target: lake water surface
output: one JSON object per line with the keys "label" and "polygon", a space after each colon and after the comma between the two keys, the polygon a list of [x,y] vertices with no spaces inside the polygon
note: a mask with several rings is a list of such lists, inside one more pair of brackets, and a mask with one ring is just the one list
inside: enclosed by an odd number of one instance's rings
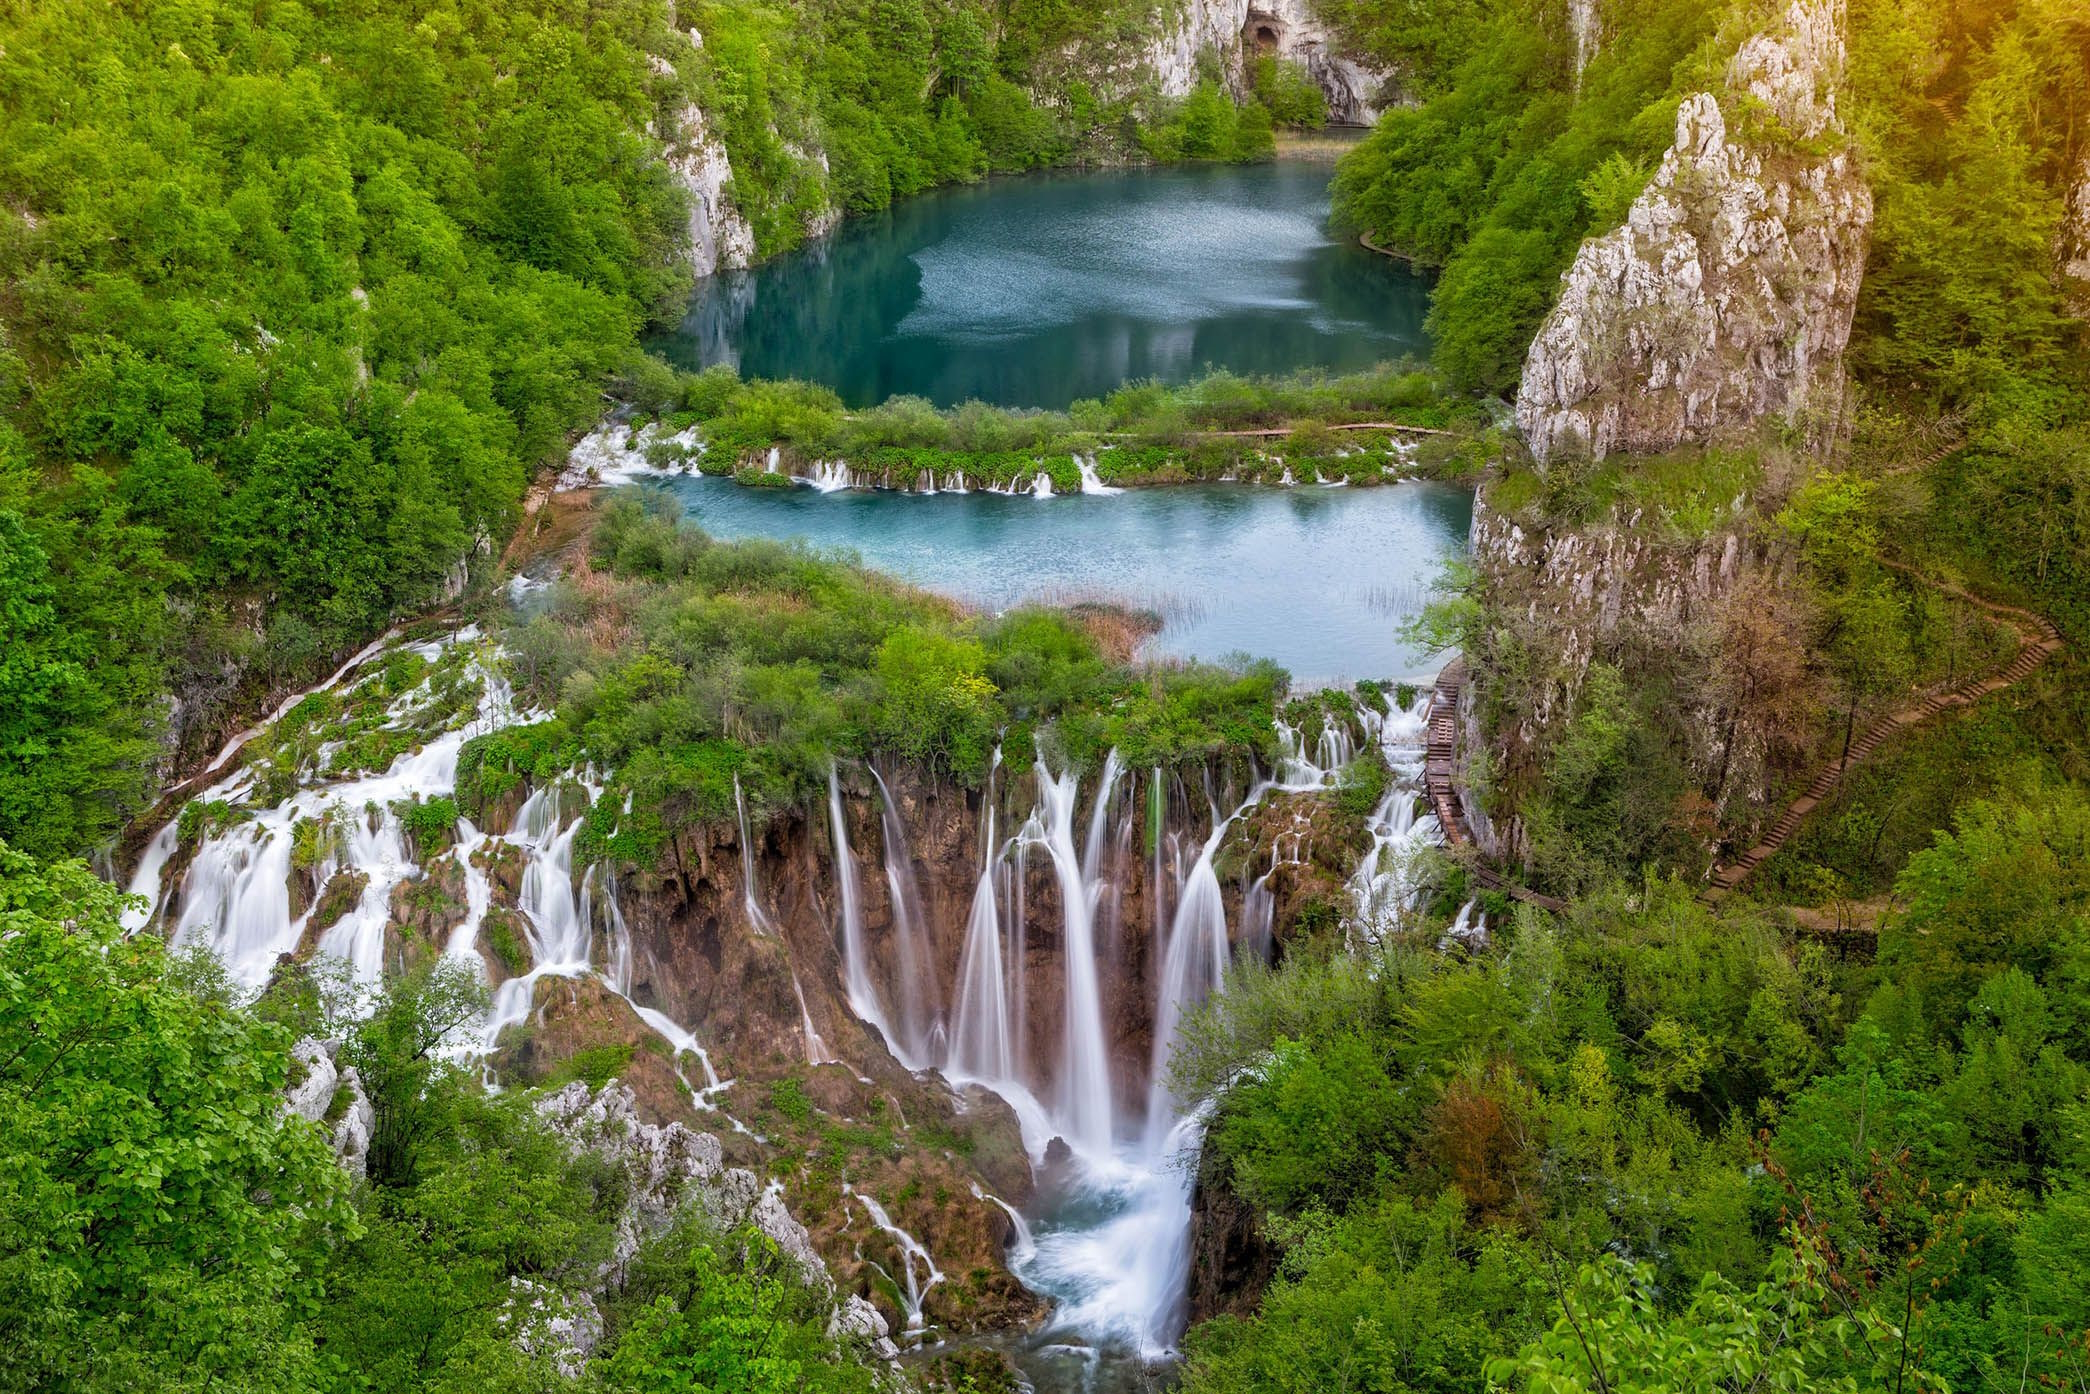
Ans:
{"label": "lake water surface", "polygon": [[1262,374],[1311,367],[1354,370],[1409,353],[1426,354],[1427,283],[1404,267],[1327,233],[1329,164],[1293,160],[1254,165],[1031,175],[915,197],[882,214],[850,219],[834,237],[748,272],[726,273],[703,282],[680,330],[653,345],[683,367],[736,363],[744,377],[804,378],[832,386],[853,406],[911,393],[947,405],[971,399],[1012,406],[1060,407],[1139,378],[1183,381],[1211,366]]}
{"label": "lake water surface", "polygon": [[1418,610],[1446,558],[1462,553],[1471,521],[1472,495],[1455,487],[1415,482],[1369,487],[1202,485],[1040,498],[978,492],[922,496],[865,490],[754,489],[716,478],[677,475],[669,483],[689,518],[717,537],[801,538],[818,547],[852,549],[869,565],[992,610],[1026,601],[1108,598],[1152,608],[1167,620],[1149,652],[1212,659],[1243,653],[1275,660],[1301,679],[1411,678],[1431,670],[1430,655],[1401,639],[1400,623]]}

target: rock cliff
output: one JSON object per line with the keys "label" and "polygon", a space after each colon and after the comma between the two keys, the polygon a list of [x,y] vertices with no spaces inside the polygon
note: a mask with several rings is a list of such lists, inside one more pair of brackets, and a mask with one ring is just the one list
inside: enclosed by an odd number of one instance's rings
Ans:
{"label": "rock cliff", "polygon": [[1724,92],[1694,94],[1678,108],[1675,142],[1620,229],[1585,243],[1563,278],[1560,299],[1529,350],[1517,402],[1517,423],[1541,463],[1567,454],[1660,451],[1809,411],[1833,416],[1842,404],[1842,366],[1870,236],[1873,203],[1837,113],[1835,93],[1845,65],[1842,0],[1794,0],[1776,25],[1744,43],[1729,66]]}
{"label": "rock cliff", "polygon": [[2059,263],[2072,306],[2078,315],[2090,319],[2090,155],[2085,155],[2077,174],[2077,178],[2069,196],[2059,239]]}
{"label": "rock cliff", "polygon": [[1385,104],[1382,94],[1392,77],[1345,50],[1337,36],[1320,21],[1307,0],[1189,0],[1173,24],[1164,29],[1144,58],[1165,96],[1186,95],[1198,80],[1201,56],[1212,53],[1237,89],[1247,86],[1249,60],[1261,52],[1301,64],[1314,79],[1327,99],[1329,120],[1338,124],[1363,125],[1373,122]]}
{"label": "rock cliff", "polygon": [[1476,679],[1462,704],[1465,801],[1474,837],[1491,856],[1516,861],[1532,859],[1522,797],[1545,782],[1552,754],[1576,712],[1593,663],[1616,666],[1631,690],[1660,690],[1667,708],[1664,732],[1679,762],[1683,798],[1708,854],[1718,839],[1754,830],[1767,818],[1779,780],[1797,766],[1812,735],[1817,695],[1806,660],[1806,618],[1763,528],[1763,517],[1783,494],[1782,477],[1723,505],[1705,527],[1684,530],[1635,506],[1592,521],[1549,520],[1538,508],[1504,512],[1485,490],[1476,504],[1471,555],[1490,616],[1483,642],[1467,655]]}

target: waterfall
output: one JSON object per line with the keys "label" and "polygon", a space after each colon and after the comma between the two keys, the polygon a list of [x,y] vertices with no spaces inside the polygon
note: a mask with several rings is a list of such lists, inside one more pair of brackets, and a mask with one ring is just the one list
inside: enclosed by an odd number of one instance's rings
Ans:
{"label": "waterfall", "polygon": [[849,465],[844,461],[838,459],[816,461],[808,473],[799,477],[801,481],[822,494],[837,492],[857,487],[857,482]]}
{"label": "waterfall", "polygon": [[1084,876],[1073,842],[1073,819],[1079,779],[1071,772],[1055,778],[1039,755],[1034,767],[1039,788],[1040,808],[1029,826],[1032,839],[1042,842],[1053,864],[1064,915],[1065,1024],[1058,1115],[1069,1143],[1098,1157],[1108,1154],[1114,1135],[1113,1093],[1093,937],[1091,889]]}
{"label": "waterfall", "polygon": [[[321,886],[333,871],[352,870],[368,877],[358,903],[322,937],[318,950],[347,960],[360,982],[374,984],[383,969],[384,939],[393,888],[423,874],[409,853],[393,805],[452,792],[458,752],[470,735],[514,720],[508,686],[496,671],[474,665],[483,690],[471,719],[400,756],[384,772],[303,785],[279,805],[255,805],[256,771],[242,768],[198,794],[197,799],[232,807],[237,821],[206,832],[182,876],[180,906],[171,937],[175,949],[202,947],[214,953],[239,988],[256,993],[265,986],[280,956],[299,949],[313,910],[293,919],[288,898],[296,828],[303,819],[328,826],[335,849],[312,868]],[[128,889],[158,907],[165,903],[164,870],[178,849],[179,819],[156,834]],[[449,640],[409,646],[408,650],[433,661],[452,643],[474,640],[478,631],[468,627]],[[326,691],[380,650],[370,646],[314,691]],[[258,726],[234,739],[220,756],[221,762],[267,728]],[[396,699],[392,712],[404,715],[424,695],[417,689]],[[142,929],[150,916],[127,915],[126,927]],[[277,719],[295,707],[302,696],[286,699]]]}
{"label": "waterfall", "polygon": [[1420,851],[1443,840],[1434,813],[1419,813],[1429,696],[1425,691],[1407,710],[1396,710],[1383,718],[1371,712],[1365,726],[1395,774],[1383,799],[1366,823],[1373,842],[1348,882],[1355,932],[1364,942],[1375,944],[1398,926],[1403,915],[1413,908],[1421,890]]}
{"label": "waterfall", "polygon": [[846,995],[853,1014],[880,1033],[889,1045],[897,1045],[869,971],[863,926],[861,884],[848,839],[847,825],[836,771],[831,768],[829,804],[830,822],[836,862],[837,895],[839,899]]}
{"label": "waterfall", "polygon": [[572,845],[582,822],[580,815],[568,823],[562,818],[560,784],[556,782],[534,790],[518,811],[507,841],[525,850],[525,867],[517,902],[531,953],[531,967],[526,973],[503,981],[495,991],[492,1006],[480,1032],[481,1054],[492,1055],[504,1030],[527,1020],[534,1002],[536,983],[544,977],[578,977],[590,974],[591,928],[575,896],[572,872]]}
{"label": "waterfall", "polygon": [[1093,456],[1086,456],[1077,452],[1072,457],[1080,473],[1081,493],[1089,495],[1112,496],[1123,493],[1122,488],[1105,485],[1097,472]]}
{"label": "waterfall", "polygon": [[1223,894],[1212,860],[1234,818],[1219,822],[1203,845],[1185,883],[1169,932],[1155,1005],[1146,1126],[1148,1150],[1157,1151],[1176,1122],[1176,1102],[1166,1084],[1166,1069],[1176,1041],[1182,1014],[1220,987],[1229,959],[1229,942]]}
{"label": "waterfall", "polygon": [[147,845],[127,889],[128,894],[145,902],[142,907],[124,911],[120,920],[126,934],[138,932],[161,911],[164,891],[162,883],[165,866],[178,848],[178,824],[171,822],[160,829]]}
{"label": "waterfall", "polygon": [[928,1290],[945,1279],[925,1247],[909,1233],[895,1224],[880,1203],[869,1195],[856,1191],[845,1183],[844,1190],[862,1204],[874,1224],[892,1240],[899,1252],[901,1271],[899,1275],[888,1275],[902,1291],[906,1322],[905,1335],[919,1338],[924,1329],[922,1304]]}
{"label": "waterfall", "polygon": [[991,763],[984,799],[981,867],[971,907],[959,971],[958,998],[948,1066],[955,1074],[991,1081],[1013,1081],[1016,1077],[1016,1047],[1011,1028],[1007,975],[1002,955],[1002,928],[995,882],[1002,861],[996,839],[995,776],[1002,759],[998,747]]}
{"label": "waterfall", "polygon": [[1049,499],[1053,497],[1054,489],[1053,482],[1050,475],[1044,469],[1039,469],[1032,480],[1031,491],[1034,497],[1041,499]]}
{"label": "waterfall", "polygon": [[752,838],[741,784],[737,774],[732,778],[743,875],[743,911],[751,930],[759,936],[774,937],[774,926],[761,907],[757,896]]}
{"label": "waterfall", "polygon": [[899,1039],[894,1042],[894,1052],[911,1071],[924,1068],[935,1062],[937,1043],[944,1033],[941,995],[925,949],[920,922],[920,895],[908,849],[906,828],[883,777],[873,765],[872,772],[881,798],[884,866],[890,892],[900,994]]}

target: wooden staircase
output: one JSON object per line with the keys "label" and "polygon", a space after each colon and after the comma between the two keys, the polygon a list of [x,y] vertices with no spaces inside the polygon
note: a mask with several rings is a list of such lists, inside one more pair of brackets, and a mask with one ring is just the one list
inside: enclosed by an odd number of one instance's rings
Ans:
{"label": "wooden staircase", "polygon": [[[1938,582],[1939,590],[1998,616],[2018,629],[2022,641],[2014,660],[1995,673],[1973,679],[1873,721],[1840,758],[1824,767],[1804,794],[1792,802],[1760,841],[1734,862],[1714,868],[1704,900],[1731,891],[1783,846],[1805,819],[1838,786],[1848,771],[1875,752],[1889,737],[1927,721],[1951,709],[1968,706],[2024,680],[2060,651],[2065,641],[2048,619],[2023,609],[1984,599],[1957,587]],[[1901,563],[1884,562],[1891,569],[1916,576],[1914,569]]]}

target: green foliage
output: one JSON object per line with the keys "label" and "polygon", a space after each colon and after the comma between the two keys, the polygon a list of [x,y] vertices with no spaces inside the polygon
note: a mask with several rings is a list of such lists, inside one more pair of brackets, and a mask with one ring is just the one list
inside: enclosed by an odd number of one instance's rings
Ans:
{"label": "green foliage", "polygon": [[1465,958],[1400,944],[1366,956],[1293,942],[1280,968],[1240,970],[1226,992],[1188,1020],[1170,1074],[1184,1098],[1217,1098],[1206,1156],[1284,1254],[1278,1278],[1252,1316],[1224,1319],[1191,1332],[1186,1388],[1196,1394],[1265,1388],[1449,1389],[1470,1387],[1479,1367],[1512,1356],[1557,1316],[1559,1251],[1577,1263],[1631,1237],[1660,1233],[1659,1289],[1686,1293],[1710,1273],[1755,1274],[1773,1254],[1753,1220],[1746,1118],[1777,1118],[1817,1075],[1845,1021],[1834,973],[1817,950],[1797,951],[1753,910],[1706,911],[1685,886],[1655,884],[1590,897],[1558,924],[1526,910],[1490,923],[1500,948]]}
{"label": "green foliage", "polygon": [[1384,1061],[1358,1036],[1343,1036],[1313,1045],[1280,1037],[1255,1079],[1232,1093],[1233,1108],[1222,1114],[1213,1136],[1232,1164],[1245,1196],[1260,1207],[1296,1212],[1314,1205],[1339,1208],[1373,1185],[1403,1121],[1398,1082],[1388,1074]]}
{"label": "green foliage", "polygon": [[1253,64],[1253,88],[1256,101],[1268,111],[1271,120],[1278,126],[1303,129],[1320,129],[1327,121],[1326,97],[1318,82],[1302,64],[1270,55],[1260,55]]}
{"label": "green foliage", "polygon": [[420,1181],[425,1160],[448,1142],[460,1124],[466,1093],[458,1084],[463,1068],[449,1060],[444,1051],[486,1015],[487,992],[477,973],[444,956],[393,981],[346,1047],[347,1060],[357,1068],[375,1114],[367,1166],[373,1184],[409,1190]]}
{"label": "green foliage", "polygon": [[788,1076],[772,1081],[769,1092],[770,1106],[788,1120],[802,1128],[811,1122],[813,1107],[805,1092],[802,1081]]}
{"label": "green foliage", "polygon": [[1266,158],[1274,153],[1271,112],[1258,100],[1238,109],[1218,82],[1208,79],[1199,82],[1169,115],[1141,132],[1142,143],[1149,154],[1160,160],[1211,160],[1241,162]]}
{"label": "green foliage", "polygon": [[825,1294],[804,1284],[793,1264],[770,1239],[750,1228],[718,1235],[691,1219],[642,1250],[612,1313],[614,1334],[597,1366],[606,1388],[638,1394],[678,1394],[691,1389],[745,1391],[749,1394],[869,1394],[880,1387],[874,1364],[851,1351],[838,1352],[826,1334],[829,1306]]}
{"label": "green foliage", "polygon": [[1469,1390],[1485,1358],[1537,1324],[1545,1293],[1534,1251],[1507,1235],[1476,1228],[1455,1192],[1431,1202],[1418,1205],[1400,1197],[1356,1209],[1339,1219],[1318,1215],[1299,1230],[1287,1250],[1284,1271],[1251,1318],[1222,1318],[1193,1329],[1188,1345],[1183,1386],[1190,1394],[1248,1394],[1253,1390],[1297,1394],[1334,1388],[1394,1391]]}
{"label": "green foliage", "polygon": [[1512,1357],[1488,1363],[1490,1385],[1535,1394],[1568,1394],[1634,1388],[1750,1389],[1792,1394],[1855,1394],[1861,1386],[1853,1377],[1833,1373],[1846,1365],[1850,1348],[1874,1337],[1892,1338],[1896,1333],[1883,1316],[1867,1312],[1865,1321],[1823,1314],[1834,1305],[1821,1267],[1786,1258],[1765,1281],[1746,1293],[1719,1275],[1707,1275],[1681,1313],[1662,1313],[1650,1293],[1651,1272],[1611,1257],[1583,1267],[1573,1292],[1562,1297],[1564,1313],[1552,1329]]}
{"label": "green foliage", "polygon": [[564,725],[555,719],[526,725],[510,726],[470,739],[460,748],[455,785],[455,804],[469,816],[481,819],[491,806],[525,785],[553,780],[576,762],[578,749]]}
{"label": "green foliage", "polygon": [[400,825],[423,862],[430,860],[454,839],[459,812],[455,799],[447,795],[424,800],[417,798],[399,807]]}
{"label": "green foliage", "polygon": [[0,1155],[0,1271],[7,1279],[0,1293],[0,1382],[16,1388],[91,1391],[160,1387],[173,1377],[255,1392],[307,1386],[316,1372],[313,1344],[297,1317],[322,1295],[329,1248],[354,1230],[343,1177],[316,1128],[283,1115],[278,1094],[288,1079],[288,1035],[234,1006],[204,965],[170,961],[157,938],[123,936],[117,920],[124,898],[75,862],[42,866],[0,844]]}
{"label": "green foliage", "polygon": [[1551,306],[1558,279],[1583,237],[1615,227],[1636,187],[1670,141],[1679,81],[1694,80],[1686,62],[1713,33],[1722,9],[1685,0],[1646,0],[1604,15],[1604,40],[1578,78],[1556,14],[1532,0],[1506,0],[1494,5],[1437,7],[1419,33],[1433,60],[1433,93],[1419,106],[1391,108],[1368,139],[1339,165],[1335,183],[1336,217],[1426,266],[1442,267],[1428,322],[1439,368],[1455,387],[1499,389],[1515,381],[1533,333]]}
{"label": "green foliage", "polygon": [[6,299],[0,441],[0,834],[41,849],[80,848],[104,838],[143,798],[141,775],[168,685],[254,663],[257,686],[307,676],[401,609],[426,603],[470,547],[508,528],[526,475],[599,411],[598,387],[634,354],[637,328],[672,305],[684,280],[673,251],[683,209],[643,130],[672,84],[645,57],[668,38],[659,6],[625,2],[580,19],[541,4],[493,10],[441,3],[406,16],[335,8],[260,11],[232,4],[116,9],[68,1],[11,10],[0,24],[0,184],[9,192],[0,279],[36,290]]}

